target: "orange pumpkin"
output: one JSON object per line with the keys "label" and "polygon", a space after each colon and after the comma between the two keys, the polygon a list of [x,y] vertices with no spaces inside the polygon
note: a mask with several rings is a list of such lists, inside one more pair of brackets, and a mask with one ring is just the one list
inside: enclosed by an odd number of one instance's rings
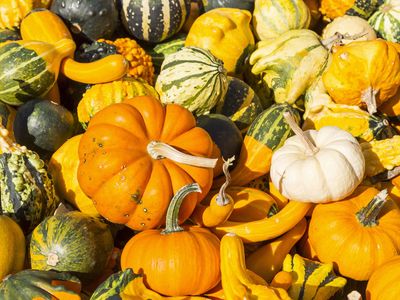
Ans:
{"label": "orange pumpkin", "polygon": [[82,136],[79,147],[79,157],[78,180],[83,192],[91,198],[98,212],[109,221],[125,225],[135,230],[154,228],[164,223],[164,217],[172,195],[184,185],[195,182],[200,185],[203,193],[189,195],[183,204],[180,213],[181,223],[190,216],[196,206],[210,190],[216,159],[209,159],[213,151],[213,142],[205,130],[196,126],[195,118],[188,110],[176,104],[162,105],[156,98],[149,96],[141,96],[111,105],[98,112],[91,120],[87,130]]}
{"label": "orange pumpkin", "polygon": [[182,229],[178,224],[178,212],[184,197],[193,192],[201,192],[197,183],[185,186],[177,192],[171,201],[166,218],[166,228],[162,230],[146,230],[135,235],[124,247],[121,258],[121,266],[123,270],[130,268],[144,273],[146,285],[156,292],[170,296],[199,295],[208,291],[217,285],[220,280],[220,240],[207,229],[195,226],[186,226]]}

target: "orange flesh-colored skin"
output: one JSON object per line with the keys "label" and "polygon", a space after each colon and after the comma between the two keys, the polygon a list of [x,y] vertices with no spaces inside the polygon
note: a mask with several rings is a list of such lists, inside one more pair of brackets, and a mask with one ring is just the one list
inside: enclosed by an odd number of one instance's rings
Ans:
{"label": "orange flesh-colored skin", "polygon": [[[356,0],[321,0],[321,5],[320,10],[322,14],[327,16],[328,18],[333,19],[344,15],[348,9],[349,9],[354,5],[355,1]],[[309,1],[304,1],[307,2],[311,2]]]}
{"label": "orange flesh-colored skin", "polygon": [[400,230],[400,211],[396,204],[391,200],[386,203],[378,218],[378,225],[370,227],[364,227],[358,220],[355,215],[361,208],[366,206],[380,190],[374,188],[362,186],[358,188],[353,195],[342,201],[328,204],[320,204],[315,207],[310,223],[309,232],[309,240],[318,257],[321,262],[333,262],[340,274],[347,277],[357,280],[368,280],[374,270],[382,264],[394,256],[400,254],[400,237],[398,233]]}
{"label": "orange flesh-colored skin", "polygon": [[220,280],[220,259],[219,254],[220,240],[209,231],[199,227],[192,226],[186,227],[184,231],[162,235],[159,230],[148,230],[141,232],[133,237],[126,245],[123,250],[121,258],[121,264],[122,270],[130,268],[136,271],[143,271],[145,278],[145,283],[153,290],[159,293],[170,296],[191,295],[197,295],[205,293],[218,284]]}
{"label": "orange flesh-colored skin", "polygon": [[80,165],[78,171],[78,180],[83,191],[91,198],[100,214],[112,222],[126,225],[135,230],[142,230],[156,227],[164,223],[164,216],[170,200],[175,192],[183,186],[190,183],[197,182],[202,189],[202,193],[191,194],[186,197],[180,211],[180,222],[186,220],[193,211],[195,206],[208,192],[212,183],[213,173],[212,169],[188,166],[176,163],[168,159],[153,160],[147,152],[147,146],[150,141],[163,141],[179,150],[195,156],[210,157],[213,150],[212,140],[206,131],[196,127],[195,119],[189,111],[178,105],[170,104],[164,107],[153,97],[143,96],[121,103],[112,105],[99,112],[90,122],[87,132],[82,137],[79,148]]}

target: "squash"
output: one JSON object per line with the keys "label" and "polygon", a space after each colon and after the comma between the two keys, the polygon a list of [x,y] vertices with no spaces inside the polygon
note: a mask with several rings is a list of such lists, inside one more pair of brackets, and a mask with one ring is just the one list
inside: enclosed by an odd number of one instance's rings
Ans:
{"label": "squash", "polygon": [[366,300],[377,300],[379,299],[392,300],[396,300],[400,292],[400,291],[398,286],[390,286],[390,283],[397,282],[399,275],[398,269],[400,265],[400,256],[394,256],[394,257],[376,269],[372,274],[368,282],[366,290]]}
{"label": "squash", "polygon": [[[344,15],[336,18],[323,29],[322,36],[323,39],[327,39],[333,36],[338,33],[342,34],[345,38],[341,40],[341,44],[346,44],[350,43],[354,41],[359,41],[374,40],[377,38],[376,34],[374,30],[365,19],[355,16]],[[354,36],[357,38],[346,39],[346,35],[348,37]]]}
{"label": "squash", "polygon": [[33,232],[30,243],[30,260],[32,269],[43,270],[52,270],[68,272],[74,274],[82,280],[87,282],[103,273],[112,253],[113,247],[113,238],[109,226],[98,219],[77,211],[72,211],[64,214],[60,214],[46,218]]}
{"label": "squash", "polygon": [[203,294],[217,285],[220,280],[220,259],[219,254],[220,242],[216,236],[206,229],[194,226],[179,227],[178,222],[179,209],[185,197],[193,192],[201,192],[199,185],[196,183],[185,186],[178,190],[172,199],[167,211],[165,229],[161,230],[154,229],[140,232],[127,243],[123,250],[121,258],[121,266],[123,270],[130,268],[143,270],[145,277],[145,284],[158,293],[170,296],[197,295]]}
{"label": "squash", "polygon": [[0,29],[0,43],[1,43],[12,40],[16,41],[17,40],[21,40],[21,37],[19,31],[14,29]]}
{"label": "squash", "polygon": [[198,202],[202,200],[211,187],[216,159],[210,159],[214,148],[211,138],[204,129],[197,127],[193,115],[183,107],[175,104],[162,105],[155,97],[142,96],[126,100],[122,103],[112,104],[96,114],[90,122],[87,131],[82,136],[79,147],[79,156],[78,181],[84,193],[90,197],[99,213],[113,223],[123,224],[135,230],[154,228],[163,224],[164,216],[173,193],[187,183],[198,182],[203,191],[200,195],[196,194],[190,195],[182,206],[180,217],[181,223],[188,218]]}
{"label": "squash", "polygon": [[364,178],[365,168],[365,160],[360,146],[356,139],[349,133],[337,127],[331,126],[322,127],[319,131],[313,130],[303,132],[289,113],[284,113],[284,117],[296,135],[287,139],[284,145],[273,154],[271,164],[270,176],[274,185],[284,197],[295,201],[321,203],[341,200],[351,194]]}
{"label": "squash", "polygon": [[204,8],[205,11],[209,11],[214,9],[217,8],[227,7],[232,8],[237,8],[243,10],[247,10],[252,13],[254,9],[254,0],[199,0],[203,2]]}
{"label": "squash", "polygon": [[142,1],[130,0],[122,0],[120,13],[123,25],[128,32],[136,39],[152,43],[157,43],[165,40],[171,37],[178,32],[183,26],[190,12],[190,1],[186,0],[146,0]]}
{"label": "squash", "polygon": [[349,15],[353,15],[361,17],[367,20],[371,14],[383,3],[383,0],[321,0],[321,6],[320,10],[326,18],[332,20],[338,17],[342,16],[346,14]]}
{"label": "squash", "polygon": [[59,203],[59,199],[55,192],[52,180],[48,173],[44,162],[39,158],[38,154],[17,144],[10,138],[9,133],[4,127],[0,126],[0,206],[0,214],[12,217],[20,226],[26,235],[30,233],[45,217],[53,214]]}
{"label": "squash", "polygon": [[[14,138],[13,129],[13,125],[16,114],[16,109],[11,106],[0,102],[0,124],[9,131],[9,135],[12,140],[16,140]],[[1,154],[1,150],[0,148],[0,152]]]}
{"label": "squash", "polygon": [[263,245],[246,257],[246,266],[251,270],[268,282],[271,282],[281,269],[286,256],[300,239],[306,231],[307,223],[305,219],[302,219],[296,226],[281,236]]}
{"label": "squash", "polygon": [[281,288],[277,288],[263,284],[256,283],[252,277],[247,272],[245,262],[244,247],[241,239],[236,235],[232,233],[228,233],[222,237],[220,250],[221,264],[221,280],[225,299],[258,299],[287,300],[291,299],[285,290]]}
{"label": "squash", "polygon": [[379,191],[375,187],[359,186],[354,193],[343,201],[316,206],[312,214],[309,230],[309,237],[312,247],[321,262],[333,262],[336,268],[341,275],[357,280],[368,280],[375,269],[400,252],[400,241],[397,233],[400,227],[400,210],[392,200],[387,198],[387,190]]}
{"label": "squash", "polygon": [[287,0],[255,0],[255,5],[252,22],[258,40],[266,40],[279,37],[282,34],[288,31],[298,29],[306,29],[309,27],[311,20],[311,14],[308,7],[303,0],[285,1]]}
{"label": "squash", "polygon": [[82,212],[95,217],[99,216],[99,215],[91,199],[86,196],[80,187],[77,177],[79,162],[78,149],[80,140],[83,135],[77,135],[66,141],[51,157],[48,168],[51,175],[52,176],[57,193],[61,198],[66,200],[77,208]]}
{"label": "squash", "polygon": [[177,51],[167,56],[164,61],[161,67],[161,71],[157,79],[155,87],[160,96],[160,99],[163,104],[176,103],[181,105],[197,115],[206,114],[224,97],[228,86],[227,74],[222,61],[215,57],[210,51],[196,47],[184,47]]}
{"label": "squash", "polygon": [[60,273],[53,271],[43,271],[27,269],[6,277],[0,283],[0,299],[7,299],[30,300],[32,299],[39,300],[81,300],[80,291],[81,293],[81,283],[78,278],[67,273]]}
{"label": "squash", "polygon": [[217,8],[203,14],[195,20],[187,36],[185,43],[185,47],[193,46],[209,50],[214,56],[223,61],[224,67],[227,71],[229,75],[239,74],[243,72],[244,63],[254,47],[255,41],[250,26],[250,22],[252,17],[251,13],[246,10],[231,8]]}
{"label": "squash", "polygon": [[395,95],[400,84],[400,60],[398,52],[395,46],[389,42],[378,39],[379,40],[353,42],[344,46],[338,47],[333,55],[331,64],[327,68],[322,76],[323,82],[329,94],[336,103],[367,107],[369,113],[375,113],[380,105]]}
{"label": "squash", "polygon": [[283,270],[292,274],[294,281],[288,291],[289,295],[294,299],[302,300],[323,299],[330,299],[339,291],[343,289],[347,282],[345,278],[336,275],[334,272],[332,263],[322,263],[304,258],[297,254],[291,255],[288,253],[283,263]]}
{"label": "squash", "polygon": [[400,35],[397,29],[399,25],[400,16],[399,13],[400,6],[398,2],[393,0],[386,0],[372,16],[368,20],[369,24],[377,31],[380,36],[386,40],[393,42],[400,43]]}
{"label": "squash", "polygon": [[25,260],[25,239],[24,234],[18,224],[13,220],[9,217],[5,215],[0,215],[0,240],[4,242],[2,242],[0,248],[0,285],[2,280],[8,275],[22,270],[24,266]]}

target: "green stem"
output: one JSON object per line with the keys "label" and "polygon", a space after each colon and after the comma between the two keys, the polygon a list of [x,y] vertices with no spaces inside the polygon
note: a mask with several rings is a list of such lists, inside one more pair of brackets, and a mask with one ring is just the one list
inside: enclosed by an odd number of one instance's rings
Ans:
{"label": "green stem", "polygon": [[168,234],[183,231],[184,229],[180,227],[178,223],[180,207],[185,197],[192,192],[196,192],[201,193],[201,188],[197,183],[194,183],[183,186],[181,189],[179,189],[172,199],[170,203],[167,211],[166,220],[166,229],[162,230],[161,234]]}
{"label": "green stem", "polygon": [[229,168],[232,164],[235,159],[235,156],[234,156],[225,161],[224,159],[223,170],[224,175],[225,173],[226,180],[224,184],[221,187],[217,196],[216,201],[219,206],[224,206],[229,204],[230,202],[226,195],[225,191],[231,181],[231,177],[229,172]]}
{"label": "green stem", "polygon": [[360,209],[356,214],[356,216],[358,220],[362,225],[366,227],[370,227],[378,225],[378,219],[377,221],[378,216],[387,200],[387,198],[388,194],[387,189],[384,189],[375,196],[368,204],[368,205]]}

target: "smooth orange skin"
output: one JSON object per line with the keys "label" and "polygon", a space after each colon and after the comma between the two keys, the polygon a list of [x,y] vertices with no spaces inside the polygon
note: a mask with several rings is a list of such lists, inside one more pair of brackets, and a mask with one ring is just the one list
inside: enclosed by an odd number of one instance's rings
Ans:
{"label": "smooth orange skin", "polygon": [[217,285],[220,281],[220,242],[218,238],[206,229],[194,226],[185,227],[185,231],[171,233],[165,235],[161,234],[159,230],[148,230],[141,232],[133,237],[126,245],[123,250],[121,258],[121,264],[122,270],[130,268],[138,272],[143,271],[145,278],[145,284],[151,289],[159,293],[170,296],[199,295],[208,291]]}
{"label": "smooth orange skin", "polygon": [[341,275],[357,280],[368,280],[374,270],[400,252],[400,210],[392,200],[388,200],[385,204],[378,218],[378,223],[376,226],[368,227],[363,226],[358,220],[355,215],[359,210],[367,205],[379,191],[373,187],[359,186],[353,194],[344,200],[338,202],[326,204],[320,204],[316,206],[313,212],[308,232],[311,245],[315,252],[321,262],[332,262]]}
{"label": "smooth orange skin", "polygon": [[164,223],[164,217],[171,198],[181,187],[190,183],[197,182],[202,189],[202,193],[191,194],[186,197],[181,208],[179,218],[180,222],[186,220],[192,213],[197,203],[201,201],[210,189],[213,177],[213,169],[195,167],[179,164],[167,159],[154,160],[147,152],[147,146],[150,141],[161,141],[189,154],[204,157],[211,157],[213,149],[213,142],[206,131],[198,127],[192,114],[184,108],[175,104],[162,105],[158,100],[150,96],[141,96],[116,104],[112,104],[96,114],[90,122],[87,131],[83,134],[79,147],[80,165],[78,169],[78,180],[83,192],[91,198],[99,213],[111,222],[123,224],[135,230],[143,230],[157,227]]}

